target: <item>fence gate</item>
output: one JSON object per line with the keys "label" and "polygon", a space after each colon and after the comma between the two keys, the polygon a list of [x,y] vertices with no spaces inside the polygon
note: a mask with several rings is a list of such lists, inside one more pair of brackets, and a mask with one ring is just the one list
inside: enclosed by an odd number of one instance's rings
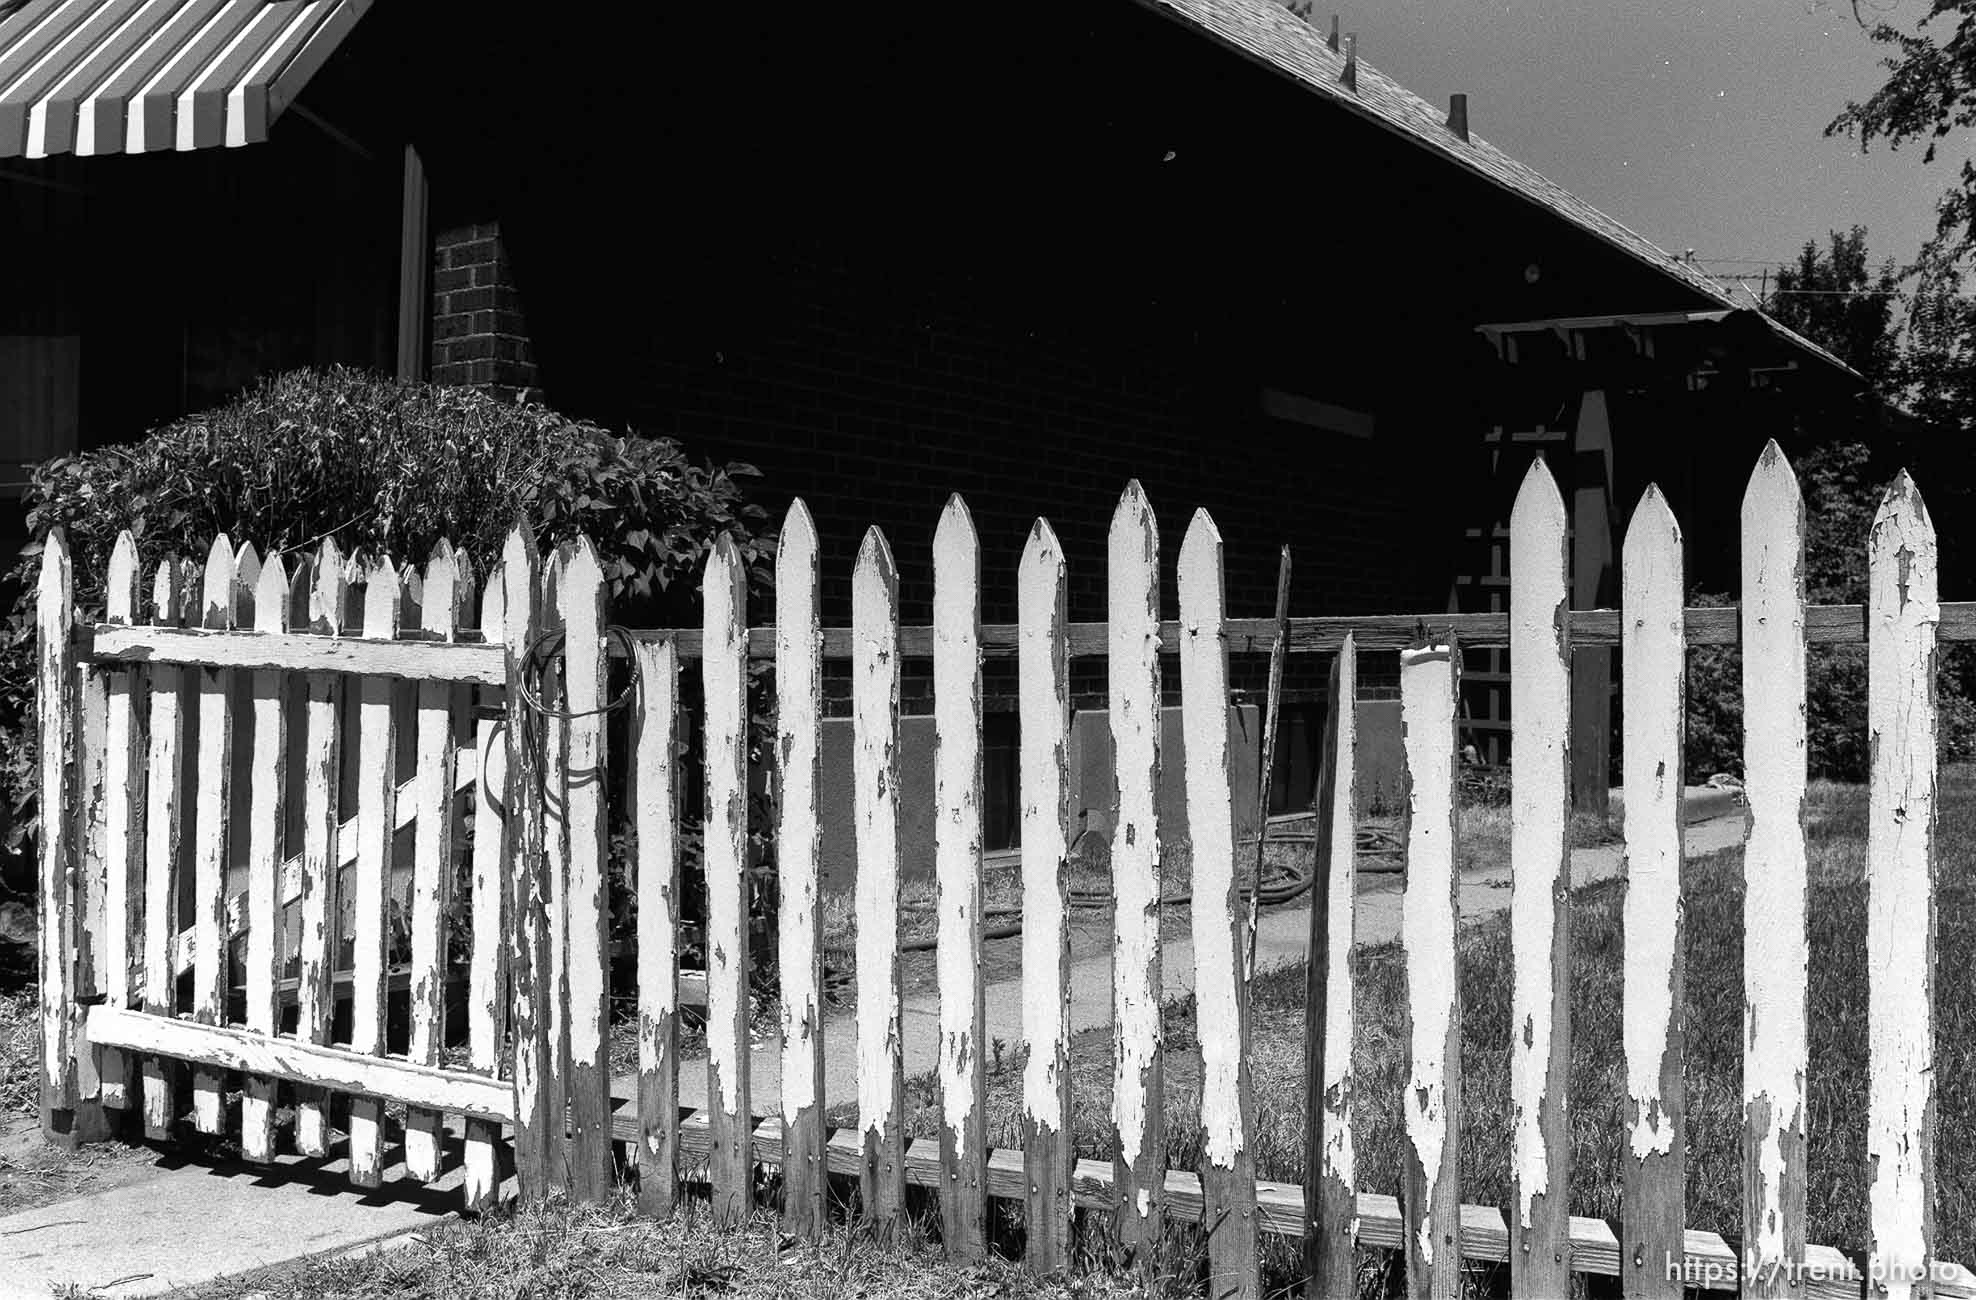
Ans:
{"label": "fence gate", "polygon": [[[1349,1294],[1359,1248],[1401,1252],[1409,1295],[1454,1297],[1470,1264],[1506,1262],[1514,1296],[1563,1295],[1573,1274],[1619,1276],[1626,1296],[1680,1297],[1685,1285],[1774,1296],[1976,1295],[1976,1275],[1936,1258],[1933,1218],[1934,661],[1938,640],[1976,639],[1976,608],[1938,603],[1933,531],[1913,483],[1896,481],[1872,525],[1867,606],[1805,606],[1803,506],[1789,465],[1771,445],[1745,495],[1742,607],[1683,611],[1680,529],[1657,489],[1635,509],[1623,549],[1623,613],[1568,609],[1564,506],[1541,459],[1525,477],[1511,517],[1507,613],[1290,620],[1290,652],[1337,654],[1319,805],[1305,1033],[1310,1081],[1301,1184],[1258,1178],[1243,905],[1229,768],[1228,657],[1231,634],[1267,644],[1276,623],[1227,617],[1220,533],[1205,512],[1192,517],[1177,555],[1178,619],[1162,619],[1160,528],[1136,482],[1119,501],[1107,538],[1105,623],[1069,623],[1064,548],[1039,519],[1013,571],[1019,623],[982,625],[983,552],[965,504],[951,500],[933,539],[933,626],[900,627],[898,569],[876,527],[857,551],[849,629],[819,627],[817,529],[800,501],[789,510],[776,563],[778,626],[749,632],[743,559],[727,538],[708,555],[702,628],[612,636],[597,552],[581,540],[547,556],[519,529],[485,576],[444,543],[418,571],[335,551],[266,557],[216,538],[202,564],[115,546],[101,621],[78,623],[70,552],[59,532],[46,545],[39,593],[44,1124],[51,1136],[100,1136],[112,1111],[140,1112],[147,1132],[222,1131],[235,1078],[245,1154],[273,1158],[279,1084],[290,1089],[295,1149],[322,1156],[342,1129],[353,1183],[378,1184],[395,1120],[409,1178],[439,1178],[459,1137],[469,1208],[497,1200],[510,1148],[522,1195],[608,1196],[623,1143],[647,1212],[670,1213],[683,1181],[704,1182],[722,1216],[752,1208],[761,1165],[780,1166],[783,1225],[801,1237],[824,1231],[832,1175],[879,1226],[895,1224],[914,1185],[938,1190],[944,1248],[965,1259],[989,1250],[992,1201],[1019,1202],[1029,1266],[1067,1267],[1081,1211],[1099,1211],[1123,1260],[1150,1271],[1172,1225],[1202,1224],[1214,1294],[1259,1295],[1258,1237],[1300,1239],[1313,1296]],[[1805,1241],[1807,1028],[1804,690],[1807,644],[1867,641],[1872,735],[1867,1191],[1873,1235],[1860,1259]],[[1747,791],[1743,1222],[1703,1227],[1686,1222],[1680,795],[1684,664],[1688,646],[1742,644]],[[1623,1122],[1608,1132],[1625,1179],[1617,1222],[1570,1214],[1569,668],[1575,646],[1624,648],[1625,896]],[[1464,1198],[1456,735],[1463,648],[1507,647],[1513,700],[1511,1194],[1501,1209]],[[1400,938],[1407,969],[1403,1173],[1398,1197],[1361,1189],[1353,1140],[1354,681],[1364,654],[1397,655],[1410,789]],[[1109,1159],[1073,1148],[1070,1059],[1068,662],[1105,657],[1116,786]],[[1011,1132],[989,1130],[982,972],[981,671],[989,655],[1017,661],[1021,731],[1021,1071]],[[905,1130],[900,967],[901,668],[905,656],[933,662],[939,1117],[930,1136]],[[855,1018],[830,1020],[821,1001],[822,662],[849,661],[858,929]],[[750,1022],[748,802],[749,659],[774,660],[780,1034],[758,1050]],[[682,685],[691,672],[702,700],[708,1106],[679,1108]],[[1161,769],[1183,790],[1190,836],[1199,1102],[1179,1115],[1163,1093]],[[635,1071],[612,1093],[607,712],[625,703],[626,884],[635,895]],[[824,1052],[856,1060],[855,1122],[833,1133],[825,1123]],[[1178,667],[1184,759],[1160,752],[1165,674]],[[752,1089],[756,1051],[779,1055],[780,1098]],[[1174,1148],[1199,1152],[1195,1170],[1168,1167]]]}

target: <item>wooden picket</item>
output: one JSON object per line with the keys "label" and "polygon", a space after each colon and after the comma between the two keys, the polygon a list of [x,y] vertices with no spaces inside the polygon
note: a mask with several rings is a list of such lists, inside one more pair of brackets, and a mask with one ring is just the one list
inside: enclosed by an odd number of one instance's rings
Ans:
{"label": "wooden picket", "polygon": [[1047,1275],[1067,1268],[1073,1205],[1071,1193],[1070,966],[1066,865],[1070,842],[1070,792],[1066,756],[1071,706],[1064,629],[1066,618],[1066,565],[1060,543],[1047,521],[1038,519],[1030,532],[1019,566],[1020,668],[1020,737],[1023,1015],[1024,1070],[1021,1127],[1025,1181],[1026,1260],[1034,1272]]}
{"label": "wooden picket", "polygon": [[[246,1022],[247,1030],[272,1038],[279,1027],[281,1011],[278,989],[281,977],[279,938],[282,932],[282,908],[278,890],[278,867],[285,849],[281,839],[287,801],[286,673],[265,669],[252,673],[252,736],[247,828],[249,844]],[[241,1121],[243,1153],[251,1160],[270,1161],[275,1155],[276,1080],[266,1076],[249,1077],[243,1091]],[[290,588],[285,566],[278,555],[269,558],[260,571],[253,595],[253,628],[269,636],[286,634],[289,626]]]}
{"label": "wooden picket", "polygon": [[564,627],[563,660],[568,719],[564,790],[567,837],[568,993],[571,1063],[568,1087],[571,1133],[570,1161],[572,1192],[578,1199],[599,1202],[611,1196],[613,1180],[609,1043],[610,1001],[607,866],[609,835],[605,806],[607,748],[606,709],[609,693],[605,572],[591,542],[583,537],[574,544],[561,571],[559,593]]}
{"label": "wooden picket", "polygon": [[1774,440],[1765,446],[1742,503],[1742,592],[1745,784],[1750,828],[1744,851],[1745,1005],[1743,1104],[1745,1294],[1770,1299],[1792,1295],[1805,1255],[1806,1160],[1804,1079],[1807,1067],[1807,867],[1802,820],[1807,771],[1804,533],[1804,507],[1795,475]]}
{"label": "wooden picket", "polygon": [[987,1253],[985,995],[980,969],[982,936],[981,663],[979,644],[980,563],[978,539],[965,503],[955,495],[943,511],[933,544],[935,652],[933,666],[937,738],[935,760],[935,845],[939,1019],[943,1241],[951,1255],[972,1261]]}
{"label": "wooden picket", "polygon": [[[304,676],[306,736],[303,763],[303,822],[301,851],[297,1039],[324,1046],[330,1042],[334,1017],[334,969],[342,894],[339,867],[343,857],[340,816],[345,737],[341,722],[346,694],[353,694],[339,675],[319,671]],[[313,566],[308,607],[310,630],[320,637],[339,637],[344,628],[349,592],[346,563],[333,540],[325,540]],[[296,1148],[305,1155],[321,1157],[329,1152],[329,1095],[321,1090],[303,1088],[298,1092],[295,1131]]]}
{"label": "wooden picket", "polygon": [[[106,691],[103,766],[106,867],[103,881],[106,947],[102,962],[104,998],[109,1005],[127,1008],[142,980],[141,947],[143,942],[145,775],[144,759],[145,675],[122,664],[104,674]],[[142,572],[134,538],[126,531],[120,535],[110,555],[105,590],[105,622],[126,625],[138,621]],[[116,1048],[102,1054],[101,1071],[104,1105],[119,1109],[133,1109],[137,1103],[133,1087],[136,1062]]]}
{"label": "wooden picket", "polygon": [[1513,749],[1510,926],[1513,966],[1510,1096],[1514,1128],[1509,1211],[1517,1248],[1511,1253],[1511,1294],[1519,1300],[1546,1300],[1569,1293],[1572,1268],[1568,1213],[1571,1151],[1565,1104],[1570,1071],[1570,902],[1568,828],[1570,812],[1570,664],[1567,512],[1542,456],[1536,458],[1522,483],[1510,518],[1510,654]]}
{"label": "wooden picket", "polygon": [[[494,1078],[499,1072],[507,1022],[508,927],[512,917],[504,811],[492,791],[507,788],[504,751],[498,740],[498,695],[489,687],[478,692],[479,713],[475,725],[469,985],[467,1004],[469,1059],[470,1068]],[[468,1208],[482,1211],[497,1204],[500,1184],[499,1126],[481,1118],[467,1119],[464,1146],[465,1197]],[[504,570],[498,564],[487,576],[479,603],[478,622],[483,643],[501,645],[505,641],[506,595]]]}
{"label": "wooden picket", "polygon": [[747,753],[746,584],[739,551],[731,537],[723,535],[712,551],[703,588],[706,645],[702,676],[705,707],[705,805],[704,856],[707,893],[708,1047],[708,1110],[712,1123],[711,1173],[716,1217],[736,1221],[753,1207],[752,1118],[750,1091],[751,1034],[747,832]]}
{"label": "wooden picket", "polygon": [[631,740],[633,759],[629,794],[635,811],[639,1026],[638,1035],[637,1162],[641,1208],[658,1216],[672,1213],[678,1184],[678,930],[680,914],[678,656],[673,640],[639,643],[635,660],[640,693]]}
{"label": "wooden picket", "polygon": [[1401,654],[1401,709],[1408,777],[1406,824],[1407,869],[1402,903],[1401,940],[1407,971],[1407,1084],[1402,1106],[1405,1130],[1402,1181],[1407,1291],[1414,1300],[1451,1300],[1459,1291],[1461,1268],[1458,1162],[1460,1102],[1460,998],[1456,967],[1459,878],[1456,872],[1454,753],[1461,663],[1456,644],[1428,642]]}
{"label": "wooden picket", "polygon": [[[779,789],[776,844],[778,869],[778,968],[781,978],[781,1114],[785,1139],[782,1229],[801,1238],[817,1238],[827,1226],[827,1132],[822,1115],[825,1092],[822,989],[823,981],[821,887],[822,823],[820,806],[822,667],[818,598],[819,540],[808,508],[799,498],[789,506],[780,536],[776,562],[776,683]],[[660,1112],[657,1123],[670,1128],[674,1116]]]}
{"label": "wooden picket", "polygon": [[1111,1114],[1114,1155],[1115,1227],[1125,1259],[1148,1278],[1156,1268],[1166,1192],[1160,920],[1161,868],[1157,794],[1160,776],[1161,680],[1159,621],[1159,535],[1151,506],[1136,480],[1129,483],[1114,514],[1108,536],[1109,716],[1114,748],[1118,801],[1112,852],[1114,911],[1113,986],[1113,1093]]}
{"label": "wooden picket", "polygon": [[1622,601],[1627,612],[1621,656],[1626,707],[1623,722],[1624,834],[1627,884],[1624,904],[1623,1045],[1627,1090],[1622,1155],[1623,1293],[1630,1300],[1681,1300],[1683,1276],[1665,1262],[1683,1258],[1685,1233],[1686,1108],[1684,1007],[1685,979],[1681,844],[1685,689],[1685,636],[1681,608],[1684,590],[1681,534],[1659,489],[1649,486],[1630,520],[1622,550]]}
{"label": "wooden picket", "polygon": [[1306,1161],[1304,1177],[1306,1297],[1316,1300],[1353,1293],[1358,1283],[1353,1248],[1359,1218],[1352,1127],[1354,984],[1351,960],[1356,891],[1357,645],[1349,634],[1333,659],[1327,696],[1327,717],[1320,782],[1314,807],[1319,822],[1312,860],[1314,898],[1311,911],[1306,989]]}
{"label": "wooden picket", "polygon": [[1209,1294],[1253,1300],[1259,1296],[1254,1160],[1249,1143],[1255,1120],[1249,1061],[1250,1020],[1242,920],[1245,916],[1236,876],[1232,788],[1229,775],[1228,652],[1225,631],[1225,588],[1222,539],[1210,515],[1200,510],[1189,524],[1178,559],[1185,793],[1193,866],[1191,919],[1194,942],[1197,1023],[1233,1028],[1233,1032],[1199,1033],[1201,1178],[1208,1229]]}
{"label": "wooden picket", "polygon": [[[208,668],[198,673],[198,779],[195,797],[194,929],[197,945],[192,988],[192,1015],[199,1024],[224,1024],[227,998],[227,959],[225,909],[230,856],[233,719],[232,706],[232,669]],[[230,629],[235,623],[235,551],[224,533],[211,545],[200,579],[199,625],[210,630]],[[223,1104],[224,1076],[216,1070],[196,1063],[193,1078],[193,1121],[197,1132],[213,1135],[225,1132]]]}
{"label": "wooden picket", "polygon": [[898,959],[900,659],[898,648],[898,576],[884,534],[873,527],[862,542],[852,577],[852,691],[854,744],[853,799],[857,847],[856,906],[856,1046],[861,1195],[864,1214],[883,1232],[892,1232],[904,1207],[906,1180],[904,1138],[900,968]]}
{"label": "wooden picket", "polygon": [[[1335,652],[1313,846],[1303,1186],[1258,1178],[1228,701],[1230,640],[1270,629],[1228,616],[1220,531],[1196,512],[1176,557],[1177,619],[1161,621],[1158,524],[1138,483],[1122,494],[1107,534],[1107,623],[1070,625],[1064,548],[1037,519],[1014,572],[1018,624],[983,626],[984,548],[964,502],[950,498],[933,537],[931,626],[900,627],[900,577],[882,532],[868,530],[851,573],[852,627],[821,627],[821,548],[807,508],[792,504],[775,564],[775,628],[749,631],[742,550],[722,537],[706,560],[703,627],[631,635],[628,677],[613,667],[606,566],[583,538],[544,556],[519,524],[477,597],[473,565],[442,542],[419,572],[381,557],[305,556],[214,538],[202,566],[116,540],[100,623],[80,623],[65,539],[46,539],[36,614],[44,832],[42,840],[43,1122],[51,1136],[88,1141],[104,1105],[168,1137],[186,1100],[201,1131],[227,1131],[221,1100],[238,1085],[240,1148],[254,1161],[280,1158],[279,1089],[293,1088],[295,1151],[329,1155],[332,1106],[347,1103],[351,1181],[386,1183],[385,1107],[403,1106],[406,1180],[441,1178],[459,1135],[467,1208],[498,1205],[507,1143],[522,1199],[610,1197],[623,1142],[647,1213],[672,1213],[683,1184],[708,1183],[724,1220],[750,1210],[760,1163],[780,1165],[784,1230],[814,1240],[829,1225],[829,1175],[853,1177],[880,1232],[901,1227],[910,1186],[935,1192],[945,1248],[966,1260],[995,1249],[993,1199],[1021,1201],[1026,1264],[1038,1274],[1069,1268],[1075,1208],[1105,1211],[1122,1260],[1146,1276],[1167,1267],[1177,1225],[1199,1225],[1210,1295],[1258,1296],[1264,1235],[1300,1240],[1311,1297],[1350,1293],[1364,1251],[1399,1251],[1409,1296],[1455,1297],[1468,1261],[1505,1263],[1513,1295],[1564,1294],[1575,1275],[1618,1277],[1623,1295],[1672,1299],[1689,1286],[1754,1294],[1976,1296],[1976,1275],[1935,1258],[1935,661],[1942,641],[1976,639],[1976,609],[1939,602],[1936,541],[1918,490],[1904,475],[1888,490],[1868,539],[1869,602],[1850,612],[1804,605],[1802,500],[1774,444],[1745,494],[1741,610],[1683,610],[1680,530],[1664,497],[1649,487],[1624,539],[1622,616],[1567,608],[1565,507],[1542,461],[1531,466],[1512,513],[1510,610],[1493,623],[1430,615],[1403,646],[1390,617],[1290,621],[1290,652]],[[1863,1259],[1805,1242],[1805,655],[1810,641],[1869,645],[1868,1238]],[[1741,631],[1747,783],[1744,1221],[1727,1237],[1686,1224],[1681,814],[1684,654]],[[1624,1105],[1610,1134],[1623,1173],[1618,1225],[1567,1213],[1570,951],[1566,784],[1570,653],[1580,644],[1620,645],[1625,677]],[[1456,748],[1462,631],[1510,646],[1517,750],[1511,799],[1511,1160],[1507,1207],[1463,1205]],[[1401,946],[1406,976],[1400,1196],[1357,1189],[1353,1055],[1358,659],[1397,655],[1407,780]],[[1111,1135],[1108,1159],[1076,1158],[1070,1125],[1071,658],[1104,655],[1114,766]],[[983,973],[983,662],[1013,653],[1019,680],[1022,964],[1018,1150],[989,1146]],[[1199,1053],[1198,1170],[1168,1169],[1161,1014],[1161,732],[1164,654],[1177,655]],[[823,665],[849,660],[856,924],[855,1127],[828,1132],[822,985]],[[780,1097],[763,1119],[751,1105],[749,660],[775,659],[775,860],[779,869]],[[900,981],[902,665],[931,660],[938,1030],[905,1019]],[[702,691],[709,1091],[705,1109],[679,1113],[684,744],[681,664],[697,657]],[[636,947],[637,1097],[613,1113],[606,775],[624,767]],[[903,1073],[907,1032],[937,1035],[933,1136],[908,1141]],[[606,746],[614,680],[631,682],[625,754]],[[389,948],[396,903],[410,928],[410,963]],[[349,1043],[331,1042],[341,996],[352,1002]],[[411,1034],[402,1057],[384,1027],[402,1009]],[[449,1024],[447,985],[464,983],[465,1017]],[[233,940],[244,941],[244,982],[228,987]],[[455,901],[455,842],[472,848]],[[447,952],[455,923],[466,924],[463,963]]]}
{"label": "wooden picket", "polygon": [[1897,1300],[1926,1291],[1935,1248],[1936,1057],[1935,1052],[1937,713],[1933,680],[1939,618],[1936,535],[1919,492],[1904,471],[1886,493],[1869,532],[1867,720],[1871,758],[1867,860],[1870,1078],[1866,1159],[1870,1170],[1868,1278]]}

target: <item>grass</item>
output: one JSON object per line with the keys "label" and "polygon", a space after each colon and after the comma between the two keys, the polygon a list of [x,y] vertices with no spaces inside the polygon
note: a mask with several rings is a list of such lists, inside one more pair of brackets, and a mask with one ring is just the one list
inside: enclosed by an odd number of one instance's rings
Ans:
{"label": "grass", "polygon": [[645,1300],[649,1297],[718,1295],[750,1300],[882,1296],[889,1300],[953,1300],[957,1297],[1007,1296],[1019,1300],[1090,1300],[1144,1293],[1102,1274],[1055,1282],[1033,1279],[1005,1260],[963,1267],[944,1262],[917,1224],[892,1245],[880,1244],[865,1230],[838,1228],[817,1243],[793,1244],[780,1237],[771,1215],[758,1214],[737,1225],[718,1225],[701,1204],[691,1203],[672,1221],[656,1221],[639,1215],[634,1200],[624,1196],[608,1206],[582,1207],[559,1203],[536,1209],[434,1225],[403,1246],[350,1258],[309,1261],[212,1284],[189,1293],[196,1300],[379,1300],[385,1297],[445,1297],[449,1300],[564,1300]]}

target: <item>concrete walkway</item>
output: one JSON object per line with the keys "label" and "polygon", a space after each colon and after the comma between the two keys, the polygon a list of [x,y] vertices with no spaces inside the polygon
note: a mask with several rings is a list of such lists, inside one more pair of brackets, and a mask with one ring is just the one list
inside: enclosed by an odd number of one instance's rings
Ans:
{"label": "concrete walkway", "polygon": [[[352,1253],[434,1223],[459,1206],[459,1169],[431,1188],[401,1180],[402,1165],[391,1168],[384,1188],[362,1195],[347,1184],[344,1161],[314,1161],[288,1156],[269,1166],[165,1162],[152,1177],[0,1219],[0,1300],[47,1297],[55,1287],[72,1283],[95,1297],[146,1296],[316,1255]],[[1080,1031],[1110,1023],[1109,921],[1089,912],[1073,926],[1072,1027]],[[1744,835],[1741,811],[1715,792],[1690,791],[1685,846],[1690,856],[1736,846]],[[1398,937],[1401,882],[1397,876],[1364,874],[1356,903],[1356,943],[1378,944]],[[1261,969],[1305,960],[1308,905],[1266,909],[1259,923],[1257,961]],[[907,1076],[934,1069],[938,1000],[931,992],[909,998],[904,1012]],[[1508,906],[1507,864],[1465,876],[1461,888],[1462,917],[1468,921]],[[991,982],[987,995],[989,1040],[1020,1041],[1019,980],[1004,976]],[[779,1101],[779,1055],[773,1043],[761,1043],[751,1058],[753,1103],[759,1112],[774,1113]],[[1572,853],[1573,884],[1582,885],[1619,875],[1624,858],[1617,844]],[[1162,960],[1168,997],[1192,992],[1194,950],[1184,936],[1168,939]],[[827,1054],[827,1096],[832,1103],[855,1099],[853,1053],[833,1047]],[[703,1060],[684,1062],[679,1086],[683,1105],[704,1105],[706,1074]],[[836,1046],[852,1042],[853,1019],[841,1014],[826,1021],[826,1041]],[[1014,962],[996,957],[989,969],[1009,972]],[[619,1095],[635,1094],[631,1080],[618,1080]]]}
{"label": "concrete walkway", "polygon": [[309,1160],[289,1154],[270,1165],[165,1162],[152,1177],[0,1218],[0,1298],[46,1300],[59,1286],[74,1285],[94,1298],[153,1295],[316,1255],[346,1254],[437,1222],[461,1205],[459,1167],[430,1187],[402,1180],[402,1165],[389,1170],[384,1186],[366,1194],[347,1183],[347,1160]]}
{"label": "concrete walkway", "polygon": [[[1071,1028],[1077,1032],[1110,1024],[1111,973],[1110,920],[1094,910],[1073,914]],[[1738,846],[1745,835],[1742,811],[1725,792],[1691,786],[1685,799],[1684,853],[1691,857]],[[1355,946],[1367,946],[1396,941],[1400,930],[1401,877],[1396,873],[1361,873],[1356,903]],[[1258,923],[1256,963],[1258,971],[1306,961],[1308,952],[1309,904],[1301,902],[1263,910]],[[936,1069],[939,1016],[937,991],[908,993],[902,1013],[904,1069],[908,1079]],[[856,1100],[854,1014],[831,1014],[824,1023],[826,1104]],[[1465,923],[1509,906],[1510,869],[1506,861],[1490,869],[1465,873],[1460,888],[1460,914]],[[1022,1041],[1020,972],[989,982],[986,992],[987,1043]],[[756,1113],[777,1114],[780,1092],[780,1050],[773,1037],[756,1042],[750,1064],[751,1103]],[[1615,843],[1574,850],[1570,858],[1574,888],[1621,875],[1624,863],[1623,847]],[[1192,942],[1184,936],[1167,938],[1162,951],[1163,987],[1168,1000],[1191,995],[1195,984]],[[679,1086],[681,1104],[692,1108],[705,1105],[707,1080],[705,1057],[682,1059]],[[634,1077],[615,1079],[614,1090],[620,1096],[637,1094]],[[991,945],[1018,951],[1019,938]],[[1613,814],[1617,826],[1621,809],[1615,796]],[[990,969],[1014,964],[989,960]]]}

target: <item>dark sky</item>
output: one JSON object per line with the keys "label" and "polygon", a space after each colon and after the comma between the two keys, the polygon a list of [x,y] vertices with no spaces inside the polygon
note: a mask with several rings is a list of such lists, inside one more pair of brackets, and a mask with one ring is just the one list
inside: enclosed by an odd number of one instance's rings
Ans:
{"label": "dark sky", "polygon": [[[1956,148],[1924,167],[1919,147],[1889,153],[1880,141],[1863,157],[1853,141],[1821,133],[1849,98],[1863,98],[1881,83],[1880,52],[1857,24],[1846,0],[1318,0],[1317,23],[1338,11],[1344,31],[1358,31],[1361,58],[1435,104],[1466,91],[1472,130],[1676,254],[1691,248],[1710,272],[1757,271],[1758,264],[1733,259],[1788,259],[1806,238],[1856,223],[1867,225],[1873,256],[1908,258],[1932,230],[1934,203],[1960,165]],[[1925,13],[1926,0],[1861,0],[1861,14],[1911,27]]]}

